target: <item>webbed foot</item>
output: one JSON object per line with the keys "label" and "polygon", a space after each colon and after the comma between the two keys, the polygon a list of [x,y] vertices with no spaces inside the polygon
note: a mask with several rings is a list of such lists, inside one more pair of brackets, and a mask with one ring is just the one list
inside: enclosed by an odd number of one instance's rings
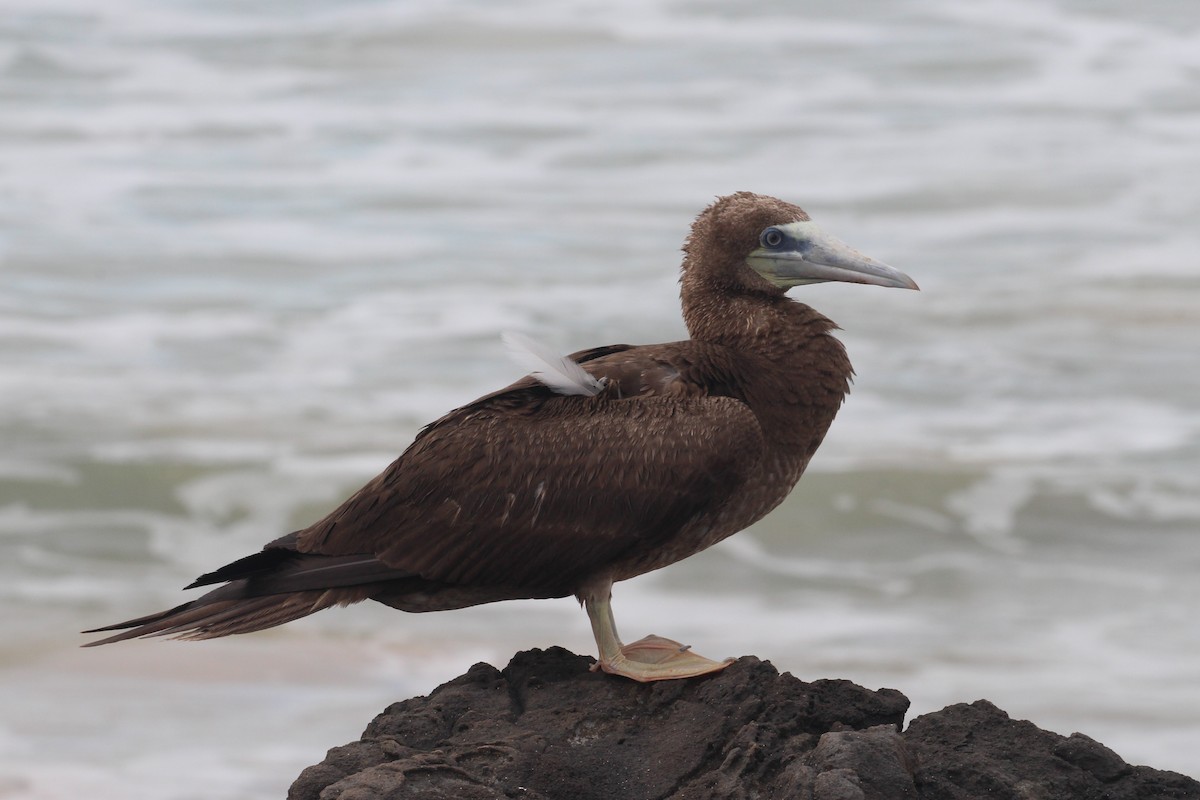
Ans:
{"label": "webbed foot", "polygon": [[733,662],[732,658],[721,661],[714,661],[691,651],[690,646],[656,635],[649,635],[633,643],[621,646],[618,652],[607,658],[602,657],[592,668],[641,682],[689,678],[721,671]]}

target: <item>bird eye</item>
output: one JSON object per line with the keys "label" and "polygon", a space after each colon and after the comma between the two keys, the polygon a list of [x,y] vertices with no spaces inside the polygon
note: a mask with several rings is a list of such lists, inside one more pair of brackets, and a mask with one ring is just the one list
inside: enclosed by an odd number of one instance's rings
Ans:
{"label": "bird eye", "polygon": [[773,227],[765,229],[760,236],[760,244],[765,247],[771,248],[775,248],[781,245],[785,238],[783,233],[778,228]]}

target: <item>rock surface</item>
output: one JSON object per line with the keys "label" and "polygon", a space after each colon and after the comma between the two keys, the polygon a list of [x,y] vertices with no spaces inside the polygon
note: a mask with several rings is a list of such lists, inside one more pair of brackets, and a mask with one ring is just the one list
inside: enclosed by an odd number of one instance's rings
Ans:
{"label": "rock surface", "polygon": [[426,696],[393,704],[369,724],[361,740],[331,750],[323,762],[306,769],[290,788],[288,800],[490,800],[509,797],[536,800],[744,799],[859,800],[993,798],[997,800],[1200,800],[1200,783],[1180,774],[1129,765],[1109,749],[1082,734],[1064,737],[1011,718],[987,701],[956,705],[917,718],[901,733],[908,700],[896,690],[870,691],[847,681],[823,680],[806,683],[752,657],[743,657],[723,672],[698,679],[641,684],[588,671],[591,659],[554,648],[517,654],[503,671],[482,663]]}

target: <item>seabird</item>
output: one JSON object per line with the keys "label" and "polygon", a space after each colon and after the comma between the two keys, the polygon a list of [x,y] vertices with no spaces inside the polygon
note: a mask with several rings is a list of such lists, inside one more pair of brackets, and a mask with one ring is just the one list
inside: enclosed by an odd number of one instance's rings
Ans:
{"label": "seabird", "polygon": [[917,289],[911,278],[823,233],[802,208],[771,197],[741,192],[720,198],[699,214],[683,247],[681,299],[689,340],[641,346],[608,345],[558,358],[516,338],[508,343],[526,356],[534,372],[520,381],[452,411],[424,428],[398,460],[322,520],[268,543],[263,550],[203,575],[187,588],[223,584],[202,596],[167,611],[89,631],[121,631],[90,646],[153,635],[206,639],[270,628],[336,605],[372,600],[409,612],[440,611],[511,599],[576,596],[586,609],[599,650],[598,669],[640,681],[690,677],[722,669],[729,661],[712,661],[657,635],[626,645],[619,640],[610,604],[612,584],[680,561],[747,527],[783,502],[807,466],[848,392],[852,368],[831,320],[785,295],[794,286],[831,281]]}

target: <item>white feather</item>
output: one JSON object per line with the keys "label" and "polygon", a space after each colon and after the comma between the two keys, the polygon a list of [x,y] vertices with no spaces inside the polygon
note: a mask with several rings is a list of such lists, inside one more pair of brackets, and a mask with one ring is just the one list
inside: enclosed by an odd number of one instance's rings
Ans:
{"label": "white feather", "polygon": [[501,337],[512,360],[524,369],[528,369],[534,378],[555,392],[564,395],[576,395],[591,396],[601,393],[606,383],[606,379],[596,379],[570,358],[559,355],[548,347],[520,334],[511,331],[502,333]]}

